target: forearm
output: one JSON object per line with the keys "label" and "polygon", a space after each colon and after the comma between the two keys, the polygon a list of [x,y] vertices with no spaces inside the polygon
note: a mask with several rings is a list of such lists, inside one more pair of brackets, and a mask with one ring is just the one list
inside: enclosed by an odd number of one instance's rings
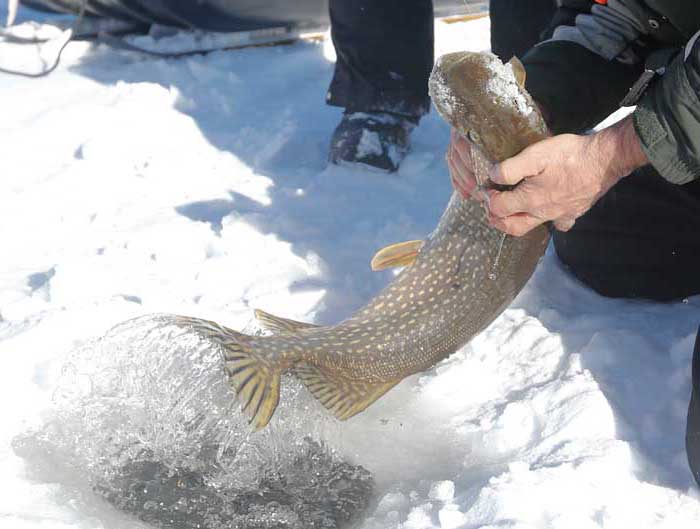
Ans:
{"label": "forearm", "polygon": [[582,215],[602,196],[622,178],[647,162],[630,116],[620,122],[599,132],[587,135],[562,134],[545,139],[530,146],[517,155],[494,166],[490,173],[490,179],[495,183],[515,187],[502,191],[489,191],[489,220],[493,226],[512,235],[522,235],[537,225],[549,220],[553,221],[556,228],[563,231],[570,229],[578,218]]}
{"label": "forearm", "polygon": [[635,129],[632,117],[628,116],[619,122],[596,133],[592,136],[590,149],[591,155],[601,163],[604,172],[616,181],[626,176],[636,169],[650,163],[643,149],[639,138]]}

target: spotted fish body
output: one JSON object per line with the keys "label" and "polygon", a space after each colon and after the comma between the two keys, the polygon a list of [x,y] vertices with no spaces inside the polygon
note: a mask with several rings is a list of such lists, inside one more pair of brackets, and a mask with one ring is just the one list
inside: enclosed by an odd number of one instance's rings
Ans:
{"label": "spotted fish body", "polygon": [[[269,423],[279,400],[280,374],[291,371],[327,409],[342,420],[357,414],[406,377],[425,370],[458,350],[502,313],[530,278],[549,241],[548,231],[542,226],[519,238],[504,235],[487,224],[481,203],[463,199],[453,194],[434,232],[423,242],[413,242],[388,252],[394,262],[408,265],[390,285],[350,318],[334,326],[321,327],[280,318],[256,310],[259,321],[274,333],[270,336],[247,336],[208,321],[176,316],[176,322],[221,345],[230,383],[237,392],[242,408],[256,430]],[[545,137],[548,131],[534,103],[517,81],[510,66],[505,66],[493,55],[464,52],[441,57],[431,77],[431,94],[438,111],[451,125],[470,137],[490,160],[499,161],[515,154],[526,146]]]}

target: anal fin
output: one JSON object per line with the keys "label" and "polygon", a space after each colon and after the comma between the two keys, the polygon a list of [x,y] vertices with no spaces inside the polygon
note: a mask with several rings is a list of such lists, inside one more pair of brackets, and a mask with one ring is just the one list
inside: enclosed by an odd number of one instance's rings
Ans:
{"label": "anal fin", "polygon": [[276,316],[259,309],[255,309],[254,313],[257,321],[266,329],[273,332],[292,333],[293,334],[300,330],[319,327],[318,325],[302,322]]}
{"label": "anal fin", "polygon": [[415,261],[425,241],[420,240],[412,240],[390,245],[379,250],[371,260],[371,264],[372,270],[377,271],[396,267],[409,266]]}
{"label": "anal fin", "polygon": [[302,364],[295,367],[294,374],[300,379],[315,398],[339,420],[344,421],[363,411],[397,384],[401,380],[379,383],[374,383],[349,379],[328,374],[321,368],[307,364]]}

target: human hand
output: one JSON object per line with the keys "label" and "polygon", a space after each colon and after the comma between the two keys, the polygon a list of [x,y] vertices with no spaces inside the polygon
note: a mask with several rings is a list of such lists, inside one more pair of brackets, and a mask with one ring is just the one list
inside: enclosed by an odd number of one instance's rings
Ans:
{"label": "human hand", "polygon": [[523,235],[538,225],[551,220],[559,231],[567,231],[572,228],[577,219],[592,207],[596,201],[621,179],[637,168],[648,163],[632,123],[629,117],[620,122],[595,134],[580,136],[572,134],[563,134],[549,138],[530,146],[519,154],[492,167],[489,177],[496,184],[517,185],[509,191],[489,191],[489,221],[494,227],[512,235]]}
{"label": "human hand", "polygon": [[489,222],[495,227],[511,235],[520,236],[550,219],[559,231],[569,231],[578,217],[583,214],[618,181],[636,168],[649,162],[642,150],[630,117],[616,124],[595,134],[583,135],[564,134],[552,137],[532,145],[513,157],[491,167],[489,177],[494,183],[517,186],[507,191],[489,190]]}

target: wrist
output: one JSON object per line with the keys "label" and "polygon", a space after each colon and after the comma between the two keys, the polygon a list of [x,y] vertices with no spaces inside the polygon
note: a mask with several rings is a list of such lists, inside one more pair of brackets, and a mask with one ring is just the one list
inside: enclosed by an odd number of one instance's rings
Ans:
{"label": "wrist", "polygon": [[628,175],[636,169],[649,163],[648,159],[642,148],[633,124],[632,117],[628,116],[617,123],[596,133],[594,144],[601,156],[606,170],[616,181]]}

